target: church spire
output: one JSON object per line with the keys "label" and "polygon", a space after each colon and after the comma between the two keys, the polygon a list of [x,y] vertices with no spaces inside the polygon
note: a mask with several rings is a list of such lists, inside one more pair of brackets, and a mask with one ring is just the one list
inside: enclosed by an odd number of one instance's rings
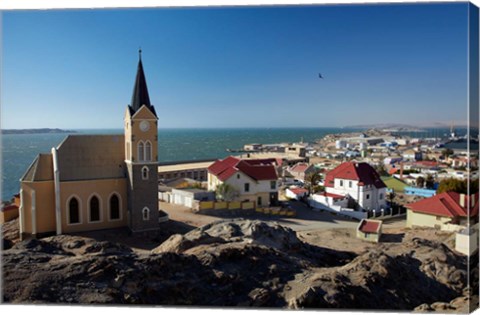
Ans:
{"label": "church spire", "polygon": [[131,107],[134,113],[142,106],[145,105],[153,111],[153,109],[151,105],[148,91],[144,72],[142,62],[141,55],[142,51],[143,50],[139,49],[139,59],[136,78],[131,103]]}

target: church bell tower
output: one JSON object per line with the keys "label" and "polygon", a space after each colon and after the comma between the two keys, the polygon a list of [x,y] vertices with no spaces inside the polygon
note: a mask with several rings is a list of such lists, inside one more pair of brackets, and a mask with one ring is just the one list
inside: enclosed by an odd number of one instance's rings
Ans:
{"label": "church bell tower", "polygon": [[132,97],[131,104],[127,106],[124,122],[125,134],[125,161],[127,168],[127,173],[128,223],[129,227],[132,232],[139,232],[155,230],[159,228],[158,220],[159,216],[158,209],[158,131],[157,126],[158,118],[154,107],[150,102],[141,56],[141,50],[139,50],[139,59],[134,89]]}

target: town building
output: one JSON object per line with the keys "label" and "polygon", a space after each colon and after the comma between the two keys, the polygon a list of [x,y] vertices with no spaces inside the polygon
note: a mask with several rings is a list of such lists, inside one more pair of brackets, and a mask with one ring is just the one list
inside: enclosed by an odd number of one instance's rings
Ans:
{"label": "town building", "polygon": [[37,236],[47,234],[59,234],[128,226],[132,232],[145,232],[159,229],[157,160],[157,114],[150,100],[140,54],[131,104],[127,106],[124,118],[124,135],[68,135],[57,148],[52,148],[51,152],[39,154],[27,170],[21,179],[20,200],[20,236]]}
{"label": "town building", "polygon": [[357,228],[357,238],[368,241],[378,243],[380,240],[382,232],[382,221],[378,220],[366,219],[362,219],[359,224]]}
{"label": "town building", "polygon": [[418,151],[411,149],[404,151],[402,155],[403,159],[407,161],[418,161],[422,160],[423,155],[421,151]]}
{"label": "town building", "polygon": [[160,182],[167,182],[178,179],[188,178],[193,180],[202,181],[207,181],[207,176],[208,172],[207,169],[214,161],[209,160],[207,161],[195,161],[179,162],[164,164],[158,166],[158,178]]}
{"label": "town building", "polygon": [[315,173],[316,170],[314,165],[302,162],[294,165],[288,168],[287,169],[288,173],[296,179],[305,182],[311,174]]}
{"label": "town building", "polygon": [[406,227],[412,227],[416,226],[421,227],[431,227],[446,230],[459,230],[473,224],[478,221],[478,208],[479,210],[478,194],[469,196],[464,194],[460,194],[455,192],[446,192],[406,205],[407,211],[407,218]]}
{"label": "town building", "polygon": [[2,205],[1,209],[0,210],[0,224],[11,221],[19,217],[19,209],[18,205],[14,204],[10,204],[6,205]]}
{"label": "town building", "polygon": [[325,183],[325,192],[342,196],[350,196],[357,204],[357,210],[380,210],[387,207],[386,196],[386,186],[383,182],[378,174],[373,167],[366,163],[350,162],[344,162],[326,174]]}
{"label": "town building", "polygon": [[208,167],[208,190],[215,191],[220,184],[227,184],[233,188],[236,193],[236,195],[233,201],[252,201],[258,206],[266,206],[278,204],[278,175],[274,165],[263,160],[243,159],[231,156],[222,160],[218,160]]}

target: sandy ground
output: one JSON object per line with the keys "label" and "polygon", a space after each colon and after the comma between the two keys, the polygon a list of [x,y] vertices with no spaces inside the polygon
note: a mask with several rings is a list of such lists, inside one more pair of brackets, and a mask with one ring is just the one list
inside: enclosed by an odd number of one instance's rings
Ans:
{"label": "sandy ground", "polygon": [[[343,217],[324,211],[314,211],[304,204],[293,200],[290,204],[296,211],[297,215],[293,218],[274,216],[259,214],[248,215],[244,217],[252,220],[257,219],[275,222],[288,227],[296,231],[311,231],[341,228],[346,228],[355,230],[359,222],[355,220]],[[160,209],[168,213],[171,220],[179,221],[192,226],[199,227],[217,220],[225,219],[225,217],[199,214],[194,213],[188,208],[183,206],[160,202]],[[384,223],[384,227],[405,227],[405,220],[389,220]]]}
{"label": "sandy ground", "polygon": [[[358,225],[358,221],[334,215],[328,212],[315,212],[300,202],[292,202],[291,206],[297,211],[297,216],[293,218],[255,214],[244,217],[252,221],[256,219],[273,222],[286,226],[296,231],[300,239],[311,244],[332,249],[360,253],[377,246],[378,244],[367,242],[356,238],[356,229]],[[142,235],[131,235],[126,228],[76,233],[76,235],[90,237],[100,241],[110,241],[122,243],[141,253],[146,253],[159,245],[174,234],[184,234],[195,228],[219,220],[226,219],[226,217],[197,214],[186,207],[160,202],[160,208],[169,214],[170,221],[161,224],[161,232],[155,237],[146,237]],[[381,243],[398,243],[403,241],[407,233],[407,241],[412,233],[405,226],[404,218],[386,220],[383,225],[383,232]],[[429,229],[416,229],[414,235],[423,238],[445,242],[448,246],[452,243],[451,234]],[[15,243],[19,241],[18,236],[18,219],[2,225],[3,237],[11,240]]]}
{"label": "sandy ground", "polygon": [[[356,238],[356,229],[359,223],[358,221],[334,215],[328,212],[321,212],[313,211],[301,202],[291,202],[291,206],[298,212],[296,218],[290,218],[257,214],[245,216],[246,219],[257,219],[279,223],[296,231],[300,239],[311,244],[332,249],[360,253],[377,246],[378,244],[367,242]],[[171,220],[182,222],[193,227],[198,227],[219,220],[225,219],[225,217],[199,214],[194,213],[187,207],[160,202],[160,208],[168,213]],[[405,232],[409,230],[405,228],[405,218],[384,220],[383,229],[382,243],[399,243],[405,238]],[[433,233],[431,229],[414,231],[419,237],[430,239],[440,240],[438,233]],[[446,240],[451,235],[447,233],[442,237]]]}

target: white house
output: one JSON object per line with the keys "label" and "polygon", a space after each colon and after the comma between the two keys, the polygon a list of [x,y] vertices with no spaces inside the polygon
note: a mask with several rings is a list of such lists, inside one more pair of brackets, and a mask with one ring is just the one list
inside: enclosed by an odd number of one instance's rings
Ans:
{"label": "white house", "polygon": [[348,162],[344,162],[326,174],[325,183],[326,193],[344,196],[348,195],[356,201],[360,209],[369,210],[379,210],[387,207],[386,194],[386,186],[378,174],[373,167],[366,163]]}
{"label": "white house", "polygon": [[405,160],[418,161],[422,160],[422,158],[423,156],[421,151],[416,151],[412,149],[410,149],[403,152],[402,156]]}
{"label": "white house", "polygon": [[233,200],[238,201],[251,201],[255,202],[257,206],[264,206],[275,205],[278,201],[278,175],[275,167],[270,160],[252,159],[247,159],[243,160],[236,157],[231,156],[222,160],[218,160],[208,167],[208,190],[215,191],[220,184],[227,184],[235,190],[236,194]]}
{"label": "white house", "polygon": [[307,189],[294,186],[293,186],[286,189],[285,190],[285,196],[288,198],[292,199],[299,200],[306,196],[308,194],[308,190]]}

